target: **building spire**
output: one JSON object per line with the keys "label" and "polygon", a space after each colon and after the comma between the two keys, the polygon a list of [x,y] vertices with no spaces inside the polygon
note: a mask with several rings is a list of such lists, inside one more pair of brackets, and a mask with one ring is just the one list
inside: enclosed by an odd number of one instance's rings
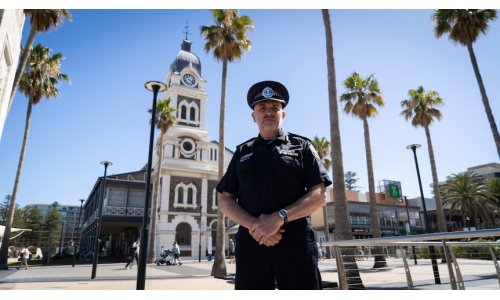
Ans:
{"label": "building spire", "polygon": [[188,35],[192,33],[189,30],[189,19],[187,19],[185,28],[185,31],[182,32],[185,33],[186,37],[185,35],[185,40],[188,40]]}

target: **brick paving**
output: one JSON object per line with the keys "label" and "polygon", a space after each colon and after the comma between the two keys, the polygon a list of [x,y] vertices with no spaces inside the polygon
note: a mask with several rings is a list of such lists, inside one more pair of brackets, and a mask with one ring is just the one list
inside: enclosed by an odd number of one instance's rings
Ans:
{"label": "brick paving", "polygon": [[[130,270],[124,269],[124,263],[115,263],[111,264],[98,264],[96,279],[90,279],[92,264],[69,266],[34,266],[27,270],[12,268],[5,271],[0,271],[0,290],[117,290],[136,290],[137,269],[136,265]],[[164,266],[148,265],[146,275],[146,290],[234,290],[234,282],[230,279],[216,279],[210,275],[213,262],[204,261],[200,262],[196,261],[185,261],[182,266]],[[401,259],[388,258],[388,268],[375,270],[371,268],[373,260],[357,261],[363,283],[367,290],[403,290],[407,289],[406,277]],[[464,280],[466,290],[500,290],[495,268],[492,261],[459,259],[459,264]],[[424,260],[419,260],[418,265],[414,265],[412,260],[409,266],[415,289],[430,290],[451,290],[447,264],[440,263],[439,268],[442,284],[438,285],[434,284],[430,261]],[[324,260],[319,262],[323,281],[330,283],[336,283],[338,279],[335,260]],[[235,274],[235,264],[226,264],[228,274]]]}

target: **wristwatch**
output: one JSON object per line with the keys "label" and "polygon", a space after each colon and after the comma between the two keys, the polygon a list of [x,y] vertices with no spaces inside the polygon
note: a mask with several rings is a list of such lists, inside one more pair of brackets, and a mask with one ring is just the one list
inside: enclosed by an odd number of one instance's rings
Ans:
{"label": "wristwatch", "polygon": [[288,211],[284,209],[282,209],[278,211],[278,213],[279,217],[280,217],[284,220],[284,224],[287,224],[288,222]]}

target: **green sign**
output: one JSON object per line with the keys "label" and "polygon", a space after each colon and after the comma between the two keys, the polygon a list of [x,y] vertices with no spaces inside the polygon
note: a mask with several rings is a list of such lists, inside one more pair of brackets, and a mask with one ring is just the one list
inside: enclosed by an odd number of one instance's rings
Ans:
{"label": "green sign", "polygon": [[391,198],[399,199],[401,197],[399,189],[399,186],[395,184],[389,184],[389,194]]}

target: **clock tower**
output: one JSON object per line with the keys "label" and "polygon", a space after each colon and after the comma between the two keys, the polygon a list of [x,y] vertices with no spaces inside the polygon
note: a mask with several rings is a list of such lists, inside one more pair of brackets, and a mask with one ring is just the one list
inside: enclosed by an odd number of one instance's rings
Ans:
{"label": "clock tower", "polygon": [[[170,249],[174,240],[179,244],[182,256],[197,258],[199,254],[203,257],[215,248],[217,213],[217,195],[215,188],[218,181],[218,143],[209,139],[205,121],[205,109],[208,96],[205,89],[206,82],[202,75],[200,58],[191,51],[191,42],[185,38],[182,43],[181,48],[172,62],[166,76],[167,89],[164,97],[170,98],[170,105],[176,109],[177,124],[171,127],[163,137],[161,167],[158,168],[159,159],[157,150],[153,163],[153,178],[157,178],[155,173],[160,170],[159,192],[157,197],[158,205],[158,213],[156,221],[156,252],[158,257],[162,246],[166,249]],[[232,156],[232,152],[226,150],[225,157],[226,167]],[[157,149],[160,147],[158,138]],[[158,184],[155,179],[154,184]]]}

